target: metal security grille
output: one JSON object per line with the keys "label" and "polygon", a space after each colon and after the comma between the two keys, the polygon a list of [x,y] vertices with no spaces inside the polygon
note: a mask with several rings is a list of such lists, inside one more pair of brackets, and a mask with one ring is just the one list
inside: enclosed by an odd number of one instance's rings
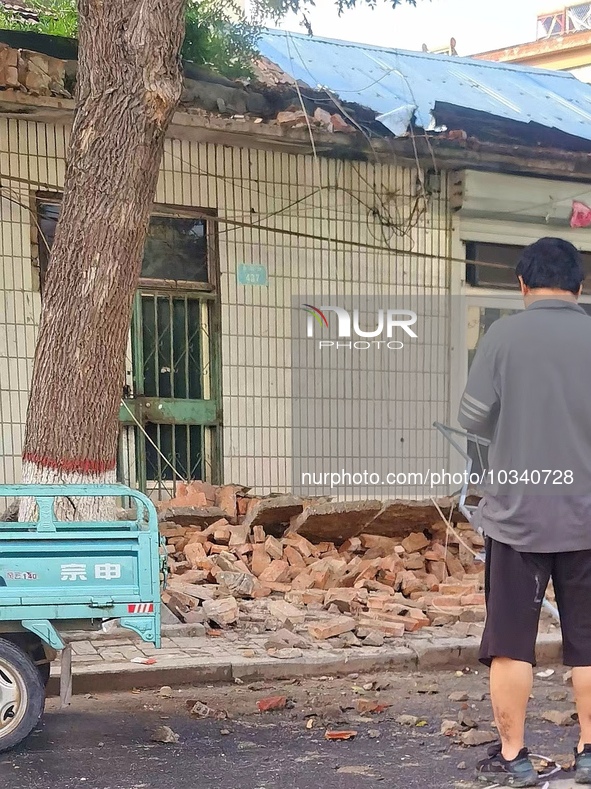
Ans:
{"label": "metal security grille", "polygon": [[[380,437],[376,431],[373,457],[388,461],[393,470],[412,471],[449,462],[448,444],[431,428],[434,420],[450,423],[450,392],[455,385],[451,364],[452,353],[465,355],[465,347],[452,347],[450,293],[452,233],[445,174],[429,175],[421,166],[391,158],[386,162],[306,156],[284,139],[263,150],[262,136],[251,149],[241,127],[240,146],[187,139],[166,139],[154,213],[167,218],[151,222],[150,253],[134,318],[134,338],[129,343],[120,449],[120,478],[153,490],[173,489],[171,462],[181,475],[250,485],[255,494],[291,490],[295,450],[292,380],[293,304],[305,296],[314,305],[326,304],[322,296],[335,296],[337,306],[358,297],[378,297],[384,306],[401,303],[405,295],[431,298],[438,304],[435,316],[424,310],[420,346],[391,379],[388,393],[368,392],[363,370],[355,370],[351,381],[366,401],[368,415],[378,394],[392,403],[391,419]],[[5,481],[19,480],[21,445],[40,303],[38,277],[42,253],[36,221],[28,207],[40,193],[59,194],[63,189],[70,127],[37,121],[0,118],[2,205],[0,244],[0,295],[6,307],[0,317],[0,423]],[[174,349],[181,314],[190,323],[197,320],[191,308],[176,306],[176,298],[201,303],[201,343],[188,351],[189,374],[196,359],[204,370],[201,393],[188,386],[186,358],[175,351],[173,362],[182,357],[172,383],[164,348],[171,348],[170,321]],[[142,325],[148,308],[161,314],[153,326],[155,336],[164,334],[150,371],[162,388],[145,389],[144,363],[136,364],[149,338]],[[342,447],[337,466],[347,468],[355,457],[346,426],[346,403],[340,402]],[[237,273],[246,265],[266,270],[266,279],[240,280]],[[181,413],[202,402],[202,422]],[[357,488],[330,495],[358,497],[366,493]],[[223,474],[221,464],[222,369],[223,373]],[[419,495],[416,487],[406,487],[400,494]],[[170,407],[176,409],[177,423],[170,418]]]}

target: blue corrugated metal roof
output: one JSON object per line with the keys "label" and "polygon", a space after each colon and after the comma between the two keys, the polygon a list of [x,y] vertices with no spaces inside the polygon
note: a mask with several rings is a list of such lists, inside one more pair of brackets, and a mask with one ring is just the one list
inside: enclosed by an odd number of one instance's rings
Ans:
{"label": "blue corrugated metal roof", "polygon": [[259,47],[262,54],[294,78],[314,87],[327,88],[342,100],[366,106],[378,113],[380,121],[395,134],[404,134],[414,110],[417,124],[426,130],[434,127],[432,111],[437,101],[516,121],[533,122],[591,141],[591,87],[569,73],[464,58],[420,53],[315,37],[278,30],[264,31]]}

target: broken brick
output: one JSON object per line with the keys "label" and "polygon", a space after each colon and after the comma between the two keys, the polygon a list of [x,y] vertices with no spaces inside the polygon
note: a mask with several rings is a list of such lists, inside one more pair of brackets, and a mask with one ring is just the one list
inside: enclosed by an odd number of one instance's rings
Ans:
{"label": "broken brick", "polygon": [[305,561],[301,553],[292,546],[287,545],[284,549],[284,557],[292,567],[295,567],[301,569],[305,569],[307,566]]}
{"label": "broken brick", "polygon": [[276,619],[282,624],[290,622],[294,625],[304,624],[305,618],[305,612],[287,602],[278,600],[273,600],[268,603],[268,608],[270,615]]}
{"label": "broken brick", "polygon": [[238,619],[239,613],[238,604],[234,596],[215,600],[207,600],[203,602],[203,609],[207,618],[222,627],[233,623]]}
{"label": "broken brick", "polygon": [[189,544],[185,547],[185,554],[186,558],[190,563],[192,568],[199,569],[199,562],[207,558],[207,555],[203,546],[199,541],[195,543]]}
{"label": "broken brick", "polygon": [[260,712],[279,711],[285,709],[287,702],[287,698],[284,696],[274,696],[258,700],[257,703],[257,707]]}
{"label": "broken brick", "polygon": [[267,536],[265,543],[265,548],[267,552],[271,558],[277,560],[281,560],[283,556],[283,545],[281,541],[272,536]]}
{"label": "broken brick", "polygon": [[429,546],[429,541],[423,532],[414,532],[404,539],[401,544],[405,551],[410,554],[421,550]]}
{"label": "broken brick", "polygon": [[485,606],[485,597],[484,593],[474,593],[472,594],[468,594],[461,597],[461,605],[466,606]]}
{"label": "broken brick", "polygon": [[289,566],[287,562],[277,559],[272,561],[270,565],[259,575],[259,579],[262,583],[273,582],[282,583],[286,581],[289,575]]}
{"label": "broken brick", "polygon": [[357,624],[354,618],[344,616],[342,617],[336,617],[311,624],[308,629],[311,636],[318,640],[325,640],[354,630]]}
{"label": "broken brick", "polygon": [[272,561],[272,560],[265,548],[264,544],[258,543],[253,546],[253,549],[251,563],[251,571],[257,578],[268,568]]}

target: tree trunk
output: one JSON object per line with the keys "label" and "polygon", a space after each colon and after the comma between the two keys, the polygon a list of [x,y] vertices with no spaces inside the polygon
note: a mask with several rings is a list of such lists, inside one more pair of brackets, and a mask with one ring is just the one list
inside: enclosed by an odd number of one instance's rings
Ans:
{"label": "tree trunk", "polygon": [[[134,295],[138,283],[147,228],[158,177],[165,135],[183,88],[179,56],[184,30],[185,0],[79,0],[79,53],[76,113],[71,136],[62,205],[43,293],[42,313],[34,365],[23,455],[23,481],[54,484],[111,482],[115,481],[119,406],[122,393],[126,347]],[[111,516],[113,502],[81,500],[61,516],[89,519]]]}

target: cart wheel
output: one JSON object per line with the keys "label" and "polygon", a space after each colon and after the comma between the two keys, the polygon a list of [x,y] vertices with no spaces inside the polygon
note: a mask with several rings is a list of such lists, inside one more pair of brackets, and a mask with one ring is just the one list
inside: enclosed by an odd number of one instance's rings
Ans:
{"label": "cart wheel", "polygon": [[20,649],[8,641],[0,638],[0,753],[15,746],[29,735],[38,723],[43,712],[45,700],[45,690],[40,672],[28,656]]}

